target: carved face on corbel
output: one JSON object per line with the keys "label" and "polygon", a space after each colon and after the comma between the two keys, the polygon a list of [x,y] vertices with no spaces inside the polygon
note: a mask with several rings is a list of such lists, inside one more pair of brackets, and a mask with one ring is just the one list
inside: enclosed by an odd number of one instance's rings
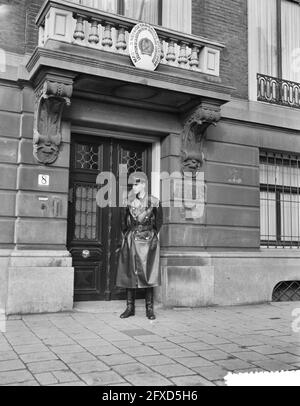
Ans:
{"label": "carved face on corbel", "polygon": [[195,172],[199,171],[203,163],[204,158],[204,154],[203,153],[199,153],[195,151],[182,150],[182,168],[183,172],[191,172],[195,173]]}
{"label": "carved face on corbel", "polygon": [[34,146],[33,153],[38,162],[45,164],[51,164],[57,160],[59,152],[59,146],[61,142],[61,117],[64,105],[61,99],[53,97],[49,98],[41,98],[38,109],[37,126],[34,132]]}
{"label": "carved face on corbel", "polygon": [[210,109],[207,105],[201,105],[189,115],[185,121],[182,136],[182,145],[181,166],[183,172],[191,172],[194,174],[200,170],[204,161],[204,143],[207,129],[211,124],[215,124],[220,118],[220,108],[214,106]]}
{"label": "carved face on corbel", "polygon": [[37,92],[37,102],[33,141],[33,154],[39,163],[45,164],[45,165],[54,163],[58,158],[60,146],[62,140],[61,129],[61,123],[64,106],[70,104],[70,100],[68,96],[71,96],[72,90],[72,86],[67,86],[61,83],[45,82],[43,86],[39,92]]}
{"label": "carved face on corbel", "polygon": [[38,162],[45,164],[45,165],[54,163],[57,159],[59,154],[59,147],[54,144],[49,142],[44,142],[46,143],[35,144],[34,147],[33,153]]}

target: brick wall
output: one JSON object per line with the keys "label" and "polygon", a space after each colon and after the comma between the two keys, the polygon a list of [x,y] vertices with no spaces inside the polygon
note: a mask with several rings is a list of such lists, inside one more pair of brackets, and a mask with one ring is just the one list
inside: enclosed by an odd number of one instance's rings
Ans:
{"label": "brick wall", "polygon": [[0,47],[9,52],[22,53],[24,52],[25,42],[25,38],[24,34],[25,30],[25,9],[26,3],[22,0],[1,0],[0,3],[1,6],[0,11]]}
{"label": "brick wall", "polygon": [[44,0],[0,0],[0,47],[9,52],[21,54],[25,52],[32,52],[37,45],[38,41],[38,31],[35,25],[35,18]]}
{"label": "brick wall", "polygon": [[35,24],[35,19],[41,7],[44,2],[44,0],[27,0],[28,5],[26,9],[26,39],[25,52],[29,53],[33,51],[38,44],[38,30],[36,25]]}
{"label": "brick wall", "polygon": [[232,86],[236,88],[233,94],[235,97],[248,99],[248,65],[247,30],[247,0],[193,0],[192,18],[193,28],[193,34],[203,36],[223,43],[227,46],[223,53],[221,59],[221,75],[224,84]]}

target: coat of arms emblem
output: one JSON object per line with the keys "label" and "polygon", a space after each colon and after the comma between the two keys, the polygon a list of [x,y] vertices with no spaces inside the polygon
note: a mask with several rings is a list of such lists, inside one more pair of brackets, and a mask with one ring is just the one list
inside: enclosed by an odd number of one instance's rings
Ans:
{"label": "coat of arms emblem", "polygon": [[151,25],[144,23],[140,23],[133,27],[129,37],[129,52],[131,59],[133,63],[137,68],[154,71],[160,63],[161,51],[161,46],[160,41],[157,34],[155,30]]}

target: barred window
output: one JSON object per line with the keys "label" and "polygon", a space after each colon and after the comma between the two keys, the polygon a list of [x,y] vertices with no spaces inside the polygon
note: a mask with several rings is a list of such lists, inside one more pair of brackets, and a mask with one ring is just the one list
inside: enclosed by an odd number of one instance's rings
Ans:
{"label": "barred window", "polygon": [[265,246],[286,247],[284,246],[296,247],[300,248],[300,155],[289,154],[266,151],[261,151],[260,156],[260,217],[261,245]]}

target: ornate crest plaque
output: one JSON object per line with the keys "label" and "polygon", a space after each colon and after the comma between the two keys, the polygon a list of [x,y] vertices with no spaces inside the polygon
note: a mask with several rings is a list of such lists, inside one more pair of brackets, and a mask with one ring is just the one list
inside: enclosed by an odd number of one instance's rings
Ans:
{"label": "ornate crest plaque", "polygon": [[140,23],[133,27],[129,37],[129,53],[132,61],[134,65],[138,68],[153,71],[156,69],[160,62],[161,56],[161,46],[160,41],[157,34],[155,30],[151,25],[144,23]]}

